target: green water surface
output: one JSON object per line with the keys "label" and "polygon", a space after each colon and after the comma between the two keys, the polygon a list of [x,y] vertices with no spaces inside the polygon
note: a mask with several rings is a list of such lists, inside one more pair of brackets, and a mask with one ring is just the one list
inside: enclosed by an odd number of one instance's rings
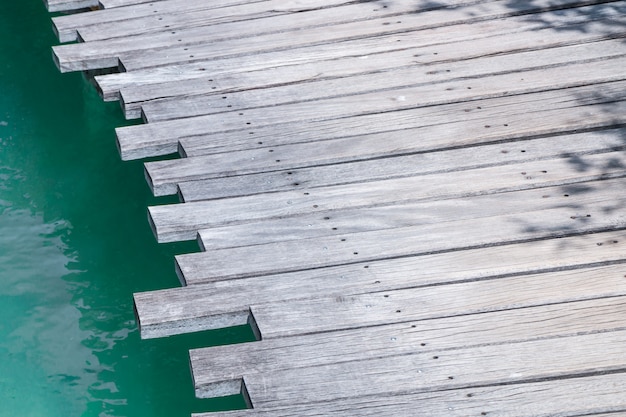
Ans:
{"label": "green water surface", "polygon": [[50,17],[40,0],[0,0],[0,416],[23,417],[117,416],[132,417],[188,416],[192,412],[244,407],[242,398],[195,400],[188,363],[188,348],[252,340],[253,335],[245,328],[153,340],[140,340],[132,309],[132,292],[179,286],[173,267],[174,254],[198,250],[195,244],[157,245],[146,220],[146,206],[174,201],[153,198],[144,182],[141,162],[121,162],[116,150],[114,128],[125,124],[118,103],[104,103],[81,74],[60,74],[52,62],[50,47],[57,43],[51,29]]}

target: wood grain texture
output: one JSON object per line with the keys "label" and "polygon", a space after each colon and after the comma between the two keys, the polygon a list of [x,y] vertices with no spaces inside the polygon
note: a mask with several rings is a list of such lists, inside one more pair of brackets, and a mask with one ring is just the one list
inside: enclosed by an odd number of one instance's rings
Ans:
{"label": "wood grain texture", "polygon": [[[251,119],[257,120],[260,112],[281,115],[275,119],[266,116],[267,124],[294,122],[305,120],[320,120],[406,110],[415,108],[514,95],[541,92],[549,90],[569,88],[592,84],[623,80],[625,76],[621,75],[618,69],[625,65],[626,58],[621,57],[615,59],[571,64],[564,67],[545,68],[471,79],[451,80],[441,83],[386,89],[394,85],[368,83],[377,91],[369,92],[354,91],[354,89],[329,86],[317,87],[322,91],[334,91],[338,96],[327,98],[317,92],[307,96],[307,88],[303,88],[303,101],[295,101],[293,92],[286,94],[281,90],[273,97],[274,89],[265,90],[255,98],[224,95],[215,98],[208,107],[203,102],[200,108],[214,109],[205,111],[199,110],[188,112],[188,118],[198,115],[218,113],[217,117],[224,126],[223,130],[229,130],[242,125],[240,115],[231,109],[245,110],[245,114]],[[183,113],[164,114],[162,119],[153,119],[146,113],[148,122],[183,118]],[[139,108],[130,108],[126,114],[130,117],[140,117]],[[358,84],[366,84],[369,76],[364,80],[353,80]],[[258,122],[254,125],[263,126],[266,124]],[[577,74],[565,78],[564,74]],[[220,124],[214,123],[219,132]],[[413,78],[419,74],[413,73]]]}
{"label": "wood grain texture", "polygon": [[62,72],[103,68],[111,67],[108,63],[122,61],[124,68],[131,71],[142,65],[146,67],[162,66],[191,59],[202,59],[252,54],[267,51],[290,49],[306,46],[340,42],[389,34],[426,29],[474,21],[503,18],[524,12],[528,13],[592,3],[578,0],[538,0],[531,3],[525,3],[512,10],[506,1],[495,0],[490,2],[447,10],[435,10],[425,14],[405,14],[400,21],[393,19],[394,24],[386,25],[386,18],[336,24],[329,30],[325,27],[291,31],[289,37],[282,33],[273,33],[240,39],[223,39],[223,32],[218,28],[213,36],[210,30],[211,26],[159,32],[125,38],[119,38],[53,47],[55,61]]}
{"label": "wood grain texture", "polygon": [[[388,291],[465,282],[526,274],[538,274],[549,271],[576,269],[590,264],[620,262],[623,258],[624,232],[609,232],[558,239],[552,239],[437,254],[345,265],[320,269],[232,280],[223,280],[180,288],[135,294],[134,299],[142,337],[147,338],[159,337],[186,332],[218,328],[222,326],[221,317],[238,315],[241,324],[247,323],[251,304],[267,304],[321,297],[336,297],[347,294]],[[282,334],[265,325],[262,337],[266,339]]]}
{"label": "wood grain texture", "polygon": [[177,3],[177,7],[165,3],[155,6],[156,13],[115,22],[100,22],[94,25],[88,25],[79,29],[80,37],[87,42],[109,39],[159,33],[164,31],[187,29],[193,27],[204,27],[209,37],[215,37],[218,28],[207,28],[218,24],[222,39],[234,39],[315,27],[329,26],[341,23],[369,20],[374,18],[395,17],[404,13],[413,13],[480,2],[479,0],[448,0],[432,4],[426,0],[411,0],[389,3],[384,7],[361,2],[351,2],[347,0],[311,0],[250,2],[240,5],[234,0],[209,4],[198,2]]}
{"label": "wood grain texture", "polygon": [[[184,155],[188,157],[223,153],[217,156],[147,164],[147,167],[185,166],[187,180],[203,179],[196,174],[193,164],[203,167],[201,171],[206,172],[208,167],[216,167],[219,173],[220,162],[228,164],[229,169],[220,169],[235,175],[256,172],[260,169],[275,170],[348,161],[352,160],[464,146],[586,129],[618,125],[623,119],[622,102],[615,103],[623,94],[621,82],[606,85],[574,88],[559,92],[548,92],[509,97],[487,99],[469,103],[456,103],[430,108],[420,108],[398,112],[365,115],[331,120],[314,120],[274,125],[256,126],[244,113],[233,131],[219,131],[204,121],[218,116],[205,116],[116,129],[118,143],[124,157],[132,142],[144,151],[151,149],[175,152],[179,142]],[[158,175],[151,176],[153,186]]]}
{"label": "wood grain texture", "polygon": [[[457,316],[465,314],[481,314],[486,312],[551,304],[567,303],[573,301],[624,295],[624,265],[613,266],[543,274],[527,280],[519,277],[509,279],[437,286],[430,289],[410,289],[349,295],[253,305],[251,311],[261,335],[269,334],[269,337],[282,337],[294,334],[314,333],[436,318]],[[542,278],[555,279],[549,283],[541,282]]]}
{"label": "wood grain texture", "polygon": [[[292,50],[291,61],[307,53],[300,48],[315,47],[333,43],[333,47],[344,55],[351,53],[352,41],[356,41],[363,46],[362,42],[380,47],[387,43],[392,43],[407,37],[414,38],[416,30],[425,31],[442,26],[454,26],[464,22],[480,22],[486,19],[499,19],[524,13],[518,8],[507,8],[508,3],[493,3],[494,7],[486,14],[481,6],[471,10],[465,7],[458,16],[447,10],[429,12],[426,19],[417,15],[407,15],[400,20],[392,19],[382,19],[378,22],[372,21],[350,23],[334,26],[332,31],[322,28],[318,31],[306,31],[288,41],[284,35],[269,34],[251,38],[257,44],[256,48],[249,39],[228,41],[216,47],[208,47],[204,44],[191,44],[187,47],[166,47],[157,51],[134,50],[119,55],[125,70],[132,70],[211,59],[244,56],[251,53],[255,55],[267,52]],[[524,3],[519,4],[523,7],[530,7],[527,12],[547,10],[543,6],[558,8],[565,6],[564,1],[569,1],[568,5],[575,5],[569,0],[556,2]],[[598,1],[589,1],[575,4],[592,4]],[[471,30],[464,32],[472,36]],[[605,25],[604,32],[608,29]]]}
{"label": "wood grain texture", "polygon": [[[145,163],[147,179],[155,195],[173,194],[177,192],[176,184],[180,182],[339,163],[453,148],[473,146],[493,142],[603,127],[608,128],[618,125],[624,120],[623,109],[625,102],[613,100],[623,95],[623,82],[602,85],[603,93],[594,97],[593,92],[599,92],[598,86],[574,88],[558,92],[547,92],[413,109],[400,112],[365,115],[358,117],[275,125],[272,129],[265,129],[250,125],[246,131],[231,134],[246,139],[246,149],[219,154],[220,143],[230,135],[215,134],[216,141],[204,140],[203,152],[214,153],[201,156],[190,155],[185,138],[179,140],[187,158]],[[192,129],[194,119],[203,119],[208,116],[189,119],[186,125],[179,120],[132,127],[117,135],[122,142],[125,135],[140,132],[143,137],[150,132],[163,135],[167,130],[159,130],[156,126],[165,124],[171,135],[185,136],[185,129]],[[248,119],[243,111],[240,124],[246,125]],[[298,143],[298,133],[310,140]],[[388,131],[368,134],[369,128]],[[273,134],[273,140],[263,140],[271,130]],[[450,120],[454,114],[459,120]],[[159,137],[153,137],[153,141],[160,141]]]}
{"label": "wood grain texture", "polygon": [[[455,172],[384,180],[355,184],[338,185],[305,190],[288,191],[224,199],[192,202],[184,204],[153,206],[149,208],[151,223],[159,241],[186,240],[194,239],[199,230],[231,224],[247,223],[262,219],[281,218],[307,214],[332,217],[332,211],[343,209],[393,205],[412,202],[437,200],[484,194],[513,191],[539,187],[574,184],[582,181],[623,175],[623,165],[606,166],[614,157],[617,163],[623,159],[619,153],[611,156],[590,156],[586,158],[595,163],[583,176],[568,157],[559,160],[541,161],[470,170],[462,173],[469,181],[458,184],[452,182],[459,174]],[[432,180],[432,188],[423,186]],[[485,178],[490,178],[490,182],[483,182]]]}
{"label": "wood grain texture", "polygon": [[[276,371],[268,374],[246,374],[243,380],[255,407],[261,408],[268,403],[273,407],[283,407],[295,404],[305,404],[377,395],[386,396],[409,393],[437,392],[442,390],[475,388],[506,383],[536,382],[543,379],[562,378],[609,372],[623,371],[626,367],[622,346],[626,341],[626,330],[588,335],[576,336],[491,346],[484,346],[437,353],[419,353],[372,359],[366,362],[345,362],[319,366]],[[204,397],[211,394],[209,386],[196,393]]]}
{"label": "wood grain texture", "polygon": [[[565,206],[590,209],[606,198],[605,186],[617,193],[626,180],[621,178],[613,183],[601,183],[591,182],[540,188],[513,192],[485,194],[459,198],[446,198],[441,200],[412,202],[378,206],[362,207],[321,213],[264,219],[237,224],[200,230],[198,234],[198,242],[203,250],[208,251],[219,249],[312,238],[329,237],[379,230],[386,230],[404,227],[443,223],[449,221],[471,220],[475,219],[540,210],[547,210]],[[607,203],[607,207],[616,207],[620,200],[616,199],[613,205]]]}
{"label": "wood grain texture", "polygon": [[[624,212],[620,208],[622,198],[607,189],[606,197],[595,202],[579,206],[572,202],[564,202],[563,207],[489,217],[459,220],[451,219],[446,222],[342,234],[305,239],[295,245],[290,240],[259,245],[235,247],[201,253],[180,255],[176,258],[180,271],[188,283],[199,278],[205,281],[219,279],[262,275],[399,257],[519,241],[562,236],[571,233],[581,233],[621,227],[624,223]],[[566,192],[571,195],[586,189],[573,187]],[[623,179],[620,185],[616,183],[617,189],[623,187]]]}
{"label": "wood grain texture", "polygon": [[[464,68],[472,68],[467,73],[454,65],[436,66],[425,69],[409,68],[405,70],[391,71],[376,77],[369,74],[340,79],[251,90],[241,92],[217,94],[210,90],[212,83],[202,83],[211,95],[173,100],[161,99],[168,91],[154,92],[147,103],[127,96],[126,91],[122,91],[122,103],[127,118],[137,118],[143,115],[148,122],[160,121],[257,108],[280,112],[287,119],[287,105],[305,102],[316,109],[315,117],[320,117],[326,112],[334,117],[357,112],[395,111],[420,105],[435,105],[453,102],[574,87],[601,82],[616,81],[624,77],[616,69],[624,66],[626,51],[620,41],[607,41],[573,47],[536,51],[511,56],[481,59],[474,62],[463,61]],[[430,77],[429,81],[423,80],[424,73],[438,72],[440,77]],[[190,93],[177,90],[177,85],[171,95],[187,97]],[[612,53],[623,58],[610,59]],[[582,61],[572,62],[572,56]],[[417,86],[414,80],[420,80]],[[230,115],[223,114],[224,119]]]}
{"label": "wood grain texture", "polygon": [[[52,18],[53,25],[60,42],[67,42],[81,40],[87,42],[94,40],[87,34],[88,28],[97,28],[122,22],[133,22],[137,26],[146,25],[149,21],[160,22],[163,15],[176,15],[186,12],[193,12],[200,13],[206,10],[212,10],[215,14],[215,9],[227,8],[225,12],[221,11],[216,12],[228,15],[237,16],[237,12],[242,13],[242,7],[236,8],[228,8],[228,6],[233,6],[250,4],[247,9],[252,13],[258,10],[271,9],[270,1],[264,0],[251,1],[241,0],[219,0],[208,2],[173,0],[163,1],[146,1],[142,3],[126,4],[111,8],[112,3],[108,3],[104,9],[92,12],[58,16]],[[109,35],[112,37],[125,36],[121,33]],[[267,6],[259,6],[254,3],[262,3]]]}
{"label": "wood grain texture", "polygon": [[86,8],[97,7],[99,4],[98,0],[44,0],[44,4],[49,12],[57,12],[74,11]]}
{"label": "wood grain texture", "polygon": [[254,417],[259,416],[290,417],[295,415],[317,417],[332,415],[351,417],[357,409],[360,416],[401,417],[413,417],[416,412],[433,417],[461,417],[489,415],[500,417],[516,417],[593,416],[606,413],[610,416],[620,416],[625,414],[626,402],[623,392],[625,388],[623,374],[610,374],[562,380],[461,389],[453,391],[418,394],[409,393],[389,396],[360,397],[314,404],[301,405],[296,402],[288,406],[271,408],[230,412],[194,414],[193,417]]}
{"label": "wood grain texture", "polygon": [[[304,80],[330,77],[395,67],[415,63],[414,55],[418,55],[420,65],[438,61],[440,51],[445,52],[446,60],[454,59],[458,60],[465,56],[474,57],[494,51],[494,40],[512,50],[519,49],[545,48],[564,43],[564,37],[553,38],[555,30],[569,31],[571,36],[564,44],[589,41],[605,35],[610,35],[622,17],[619,7],[596,5],[578,9],[584,14],[586,29],[583,34],[573,30],[581,19],[574,16],[565,16],[555,12],[542,14],[540,22],[527,16],[512,17],[507,19],[479,22],[474,25],[463,25],[448,28],[442,33],[436,28],[421,34],[419,38],[394,34],[395,42],[369,42],[364,45],[354,41],[345,45],[349,51],[346,55],[344,50],[322,45],[300,50],[297,55],[283,50],[262,55],[262,60],[251,60],[244,57],[235,57],[216,60],[177,64],[116,74],[110,74],[96,77],[96,82],[105,100],[117,100],[120,89],[126,89],[128,95],[138,94],[142,91],[165,90],[170,82],[180,83],[182,90],[187,80],[200,79],[214,79],[216,89],[233,91],[243,86],[249,88],[260,83],[267,83],[266,79],[289,81],[289,76]],[[418,48],[430,48],[438,50],[421,52]],[[456,48],[447,49],[447,44],[456,44]],[[522,32],[525,44],[520,43],[519,37]],[[353,66],[347,65],[348,61],[357,61]],[[260,79],[266,71],[271,73]],[[472,29],[476,24],[481,30]],[[445,42],[440,41],[445,34]]]}
{"label": "wood grain texture", "polygon": [[[213,10],[235,6],[262,2],[268,4],[268,0],[220,0],[209,2],[171,0],[166,1],[158,0],[154,1],[136,0],[103,0],[101,2],[102,9],[91,13],[84,13],[52,17],[53,27],[61,43],[80,40],[86,42],[97,40],[90,33],[95,31],[97,34],[98,29],[104,30],[108,27],[125,23],[134,22],[139,26],[162,21],[164,15],[178,15],[182,13],[201,13],[207,10]],[[117,34],[109,32],[109,37],[125,36],[121,33]],[[237,16],[236,10],[231,9],[233,18]],[[258,5],[250,8],[253,13]]]}
{"label": "wood grain texture", "polygon": [[194,349],[190,351],[190,359],[196,385],[201,386],[220,379],[241,378],[246,374],[270,373],[277,370],[324,365],[341,362],[356,361],[407,354],[450,351],[465,348],[502,344],[621,330],[625,328],[620,318],[626,310],[626,296],[606,299],[594,299],[573,302],[566,307],[562,305],[548,305],[467,315],[408,322],[312,334],[302,334],[289,337],[265,338],[258,342]]}
{"label": "wood grain texture", "polygon": [[100,4],[103,9],[109,9],[119,7],[124,7],[131,6],[139,4],[151,3],[165,1],[163,0],[99,0]]}
{"label": "wood grain texture", "polygon": [[527,162],[540,159],[554,159],[561,157],[573,167],[578,164],[587,164],[595,167],[594,158],[603,159],[599,156],[588,160],[589,152],[599,153],[620,150],[624,145],[623,138],[626,134],[623,129],[608,129],[606,130],[547,137],[503,144],[488,145],[436,152],[422,153],[378,159],[259,173],[177,183],[179,196],[185,201],[194,201],[259,194],[279,191],[300,190],[335,185],[456,171],[492,166]]}
{"label": "wood grain texture", "polygon": [[[571,100],[578,95],[591,95],[593,91],[608,90],[605,94],[611,94],[611,88],[604,84],[600,86],[579,86],[585,83],[584,79],[589,79],[589,85],[615,81],[616,97],[623,98],[619,92],[625,85],[618,70],[624,58],[613,60],[581,64],[575,66],[581,78],[569,85],[565,79],[563,84],[551,78],[556,91],[546,91],[549,87],[541,77],[541,73],[556,74],[560,73],[559,69],[517,73],[469,80],[450,81],[445,83],[408,88],[395,89],[372,93],[272,106],[272,109],[258,108],[192,117],[137,126],[132,126],[138,129],[168,131],[174,129],[180,129],[179,137],[238,130],[248,130],[273,125],[280,125],[310,121],[337,120],[365,115],[380,115],[395,112],[414,111],[413,117],[423,118],[422,126],[433,124],[443,124],[443,113],[447,111],[452,112],[460,106],[468,106],[463,102],[485,100],[502,97],[501,105],[517,105],[520,112],[529,111],[529,103],[524,103],[525,99],[532,100],[536,97],[542,97],[546,100],[556,101]],[[558,88],[564,85],[570,87],[579,87],[570,91]],[[594,68],[598,69],[600,79],[594,79]],[[530,86],[525,85],[526,76],[529,77]],[[533,82],[537,87],[538,91],[533,91]]]}
{"label": "wood grain texture", "polygon": [[102,10],[53,18],[60,40],[81,42],[54,47],[54,60],[63,72],[116,67],[125,73],[95,76],[104,99],[119,99],[127,117],[143,117],[148,124],[117,129],[118,146],[124,160],[178,152],[183,159],[147,162],[145,173],[155,195],[178,194],[185,203],[149,207],[149,219],[159,241],[197,239],[202,252],[176,255],[176,271],[184,287],[133,295],[141,337],[151,338],[248,324],[260,342],[191,351],[194,386],[200,398],[239,394],[256,409],[213,415],[330,416],[474,416],[531,417],[626,415],[623,391],[626,298],[625,269],[626,102],[624,2],[599,0],[449,0],[365,1],[333,0],[167,0],[101,0]]}

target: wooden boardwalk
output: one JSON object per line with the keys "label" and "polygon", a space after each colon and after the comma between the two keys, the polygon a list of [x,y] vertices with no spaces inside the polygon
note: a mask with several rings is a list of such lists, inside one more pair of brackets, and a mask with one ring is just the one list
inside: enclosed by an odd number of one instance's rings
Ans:
{"label": "wooden boardwalk", "polygon": [[54,58],[61,71],[100,70],[94,80],[104,100],[119,100],[128,118],[144,118],[145,124],[117,129],[118,145],[123,160],[178,154],[145,164],[147,181],[156,195],[179,194],[182,203],[149,207],[149,220],[159,242],[197,239],[202,251],[176,256],[176,269],[183,287],[134,295],[141,337],[150,338],[249,324],[258,336],[258,342],[193,350],[190,355],[196,393],[200,398],[242,394],[252,409],[196,416],[414,416],[435,417],[626,416],[626,1],[573,0],[151,0],[48,0],[49,10],[93,9],[52,18],[61,42],[80,41],[54,47]]}

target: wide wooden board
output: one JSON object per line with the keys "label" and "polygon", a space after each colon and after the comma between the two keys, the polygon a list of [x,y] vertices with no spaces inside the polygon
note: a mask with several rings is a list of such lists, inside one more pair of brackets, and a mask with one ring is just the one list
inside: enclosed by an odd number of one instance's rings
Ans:
{"label": "wide wooden board", "polygon": [[[568,378],[621,371],[626,368],[626,358],[623,354],[623,345],[626,341],[626,331],[611,332],[490,346],[484,346],[437,353],[419,353],[359,361],[275,371],[267,374],[246,374],[243,379],[253,406],[261,408],[267,405],[273,407],[283,407],[295,404],[312,404],[358,397],[387,396],[410,393],[412,394],[483,387],[560,378]],[[214,397],[210,385],[195,394],[204,397]]]}
{"label": "wide wooden board", "polygon": [[[476,60],[463,61],[458,64],[449,64],[390,71],[380,74],[369,74],[330,80],[291,84],[282,87],[266,88],[219,94],[211,90],[211,83],[203,82],[207,95],[195,97],[199,92],[180,90],[176,84],[171,84],[172,99],[167,99],[168,91],[154,92],[146,99],[129,98],[126,91],[122,91],[121,101],[127,118],[136,118],[143,116],[149,122],[191,117],[223,112],[223,118],[234,117],[233,111],[262,108],[267,112],[279,112],[287,121],[289,112],[298,107],[292,104],[305,102],[316,109],[316,118],[326,114],[340,116],[375,111],[392,111],[422,105],[435,105],[459,101],[574,87],[626,78],[618,69],[625,65],[626,48],[621,41],[607,41]],[[424,77],[433,72],[440,75],[433,77]],[[301,113],[298,117],[304,118],[308,117]],[[610,59],[613,53],[617,59]]]}
{"label": "wide wooden board", "polygon": [[[220,280],[202,284],[193,282],[187,287],[134,294],[134,301],[142,338],[151,338],[189,332],[219,328],[224,325],[225,317],[237,320],[236,324],[246,324],[251,319],[250,306],[323,297],[336,297],[347,294],[388,291],[517,276],[525,274],[539,274],[551,271],[579,269],[587,265],[616,263],[623,261],[624,232],[609,232],[557,239],[550,239],[475,249],[338,266],[315,270],[309,270],[233,280]],[[263,326],[263,338],[267,339],[284,334],[280,327]]]}
{"label": "wide wooden board", "polygon": [[[417,38],[402,34],[394,35],[390,41],[360,43],[363,41],[354,41],[347,43],[340,49],[325,45],[302,49],[296,54],[286,50],[263,54],[261,60],[251,60],[244,57],[234,57],[216,60],[179,63],[163,67],[136,69],[130,72],[102,75],[94,78],[104,100],[117,100],[120,89],[128,89],[131,95],[134,88],[159,89],[158,84],[165,90],[169,82],[179,82],[185,84],[186,80],[198,79],[213,80],[216,91],[237,89],[241,87],[235,80],[243,81],[251,77],[264,77],[259,72],[270,71],[269,79],[288,81],[290,76],[297,80],[307,80],[392,68],[398,65],[414,64],[418,54],[420,64],[441,61],[440,57],[447,61],[465,56],[475,57],[481,54],[486,54],[497,45],[505,46],[511,50],[523,50],[548,47],[552,44],[566,44],[589,41],[612,35],[623,15],[618,8],[595,5],[577,9],[584,18],[563,15],[557,12],[543,13],[539,21],[528,16],[522,16],[450,27],[440,34],[436,28],[423,33]],[[578,24],[585,24],[585,31],[581,33],[575,30]],[[448,43],[457,44],[457,48],[442,50]],[[354,66],[345,65],[344,61],[356,60],[358,64]],[[554,36],[560,31],[569,32],[568,37]],[[436,50],[420,52],[429,47]],[[473,30],[476,25],[481,30]],[[484,42],[485,37],[492,42]]]}
{"label": "wide wooden board", "polygon": [[623,138],[626,133],[623,129],[608,129],[604,130],[537,138],[528,140],[435,152],[422,153],[377,159],[267,172],[245,175],[240,175],[177,183],[179,195],[183,201],[193,201],[260,194],[270,192],[307,189],[335,185],[447,172],[457,171],[537,160],[564,157],[573,165],[580,164],[593,165],[592,161],[586,158],[589,153],[600,153],[622,149],[624,145]]}
{"label": "wide wooden board", "polygon": [[339,401],[329,401],[322,403],[300,405],[297,401],[288,406],[271,408],[206,414],[194,414],[193,417],[255,417],[330,416],[354,417],[354,410],[359,410],[359,416],[384,417],[411,417],[418,413],[434,417],[461,417],[489,415],[499,417],[549,417],[560,416],[577,417],[603,415],[620,417],[626,414],[626,399],[623,394],[626,387],[623,374],[607,374],[560,380],[462,389],[435,393],[417,394],[404,394],[389,396],[358,397]]}

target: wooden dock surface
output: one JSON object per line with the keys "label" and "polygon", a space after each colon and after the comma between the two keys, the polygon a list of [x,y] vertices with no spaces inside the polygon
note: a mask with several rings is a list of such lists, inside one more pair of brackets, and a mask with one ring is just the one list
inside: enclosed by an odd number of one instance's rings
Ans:
{"label": "wooden dock surface", "polygon": [[148,207],[149,221],[159,242],[197,239],[201,251],[177,256],[174,264],[183,287],[135,294],[135,306],[142,337],[151,338],[249,324],[260,340],[250,343],[191,350],[190,356],[196,395],[203,398],[242,394],[251,409],[195,416],[408,416],[451,417],[626,416],[626,4],[622,1],[580,0],[412,0],[368,1],[330,0],[47,0],[49,11],[92,9],[52,18],[62,45],[52,48],[60,71],[109,70],[93,78],[104,100],[119,100],[127,118],[143,118],[144,124],[116,129],[122,160],[164,156],[145,164],[146,180],[156,196],[178,194],[182,203]]}

